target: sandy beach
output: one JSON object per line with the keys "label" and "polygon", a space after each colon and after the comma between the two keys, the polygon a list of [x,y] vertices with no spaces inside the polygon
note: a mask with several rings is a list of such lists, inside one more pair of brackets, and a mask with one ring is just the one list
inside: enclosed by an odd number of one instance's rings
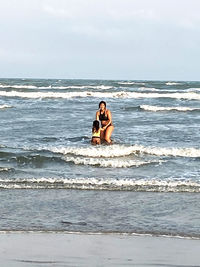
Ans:
{"label": "sandy beach", "polygon": [[160,237],[142,236],[136,236],[112,234],[85,234],[41,233],[0,233],[0,265],[9,267],[38,266],[200,266],[200,256],[199,252],[200,242],[199,240]]}

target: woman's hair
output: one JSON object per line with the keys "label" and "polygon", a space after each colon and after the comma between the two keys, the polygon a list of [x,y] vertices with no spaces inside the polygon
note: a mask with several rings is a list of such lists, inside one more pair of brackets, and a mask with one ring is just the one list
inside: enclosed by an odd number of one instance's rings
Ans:
{"label": "woman's hair", "polygon": [[100,108],[100,105],[103,104],[104,104],[106,108],[106,102],[105,101],[101,101],[99,104],[99,108]]}
{"label": "woman's hair", "polygon": [[100,128],[99,125],[99,121],[98,120],[94,120],[93,123],[92,133],[93,132],[98,132],[99,128]]}

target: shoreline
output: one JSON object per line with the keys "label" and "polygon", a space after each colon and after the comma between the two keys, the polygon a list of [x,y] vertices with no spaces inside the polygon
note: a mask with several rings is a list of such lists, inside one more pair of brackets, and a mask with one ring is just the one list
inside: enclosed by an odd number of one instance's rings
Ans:
{"label": "shoreline", "polygon": [[132,235],[122,234],[106,234],[84,233],[76,233],[24,232],[4,232],[0,231],[0,264],[3,266],[16,267],[45,265],[46,266],[126,266],[170,266],[174,265],[183,266],[199,266],[200,259],[199,250],[200,241],[195,239],[180,238],[172,237],[169,238],[157,236]]}
{"label": "shoreline", "polygon": [[33,230],[29,229],[31,230],[0,230],[0,235],[13,234],[50,234],[54,235],[52,234],[75,235],[89,235],[87,236],[93,235],[102,236],[100,235],[109,236],[136,237],[142,237],[163,238],[167,238],[189,240],[199,240],[200,242],[200,237],[198,236],[175,235],[165,234],[147,233],[127,232],[119,232],[115,231],[111,232],[103,232],[77,231],[57,230]]}

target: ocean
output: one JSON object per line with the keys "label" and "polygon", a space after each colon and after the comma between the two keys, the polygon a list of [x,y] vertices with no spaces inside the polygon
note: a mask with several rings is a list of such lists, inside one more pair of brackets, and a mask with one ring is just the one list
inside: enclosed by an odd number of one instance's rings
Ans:
{"label": "ocean", "polygon": [[[200,82],[190,81],[153,81],[107,80],[21,79],[0,79],[0,205],[1,209],[0,224],[0,232],[23,231],[43,232],[112,233],[135,235],[168,236],[174,236],[182,238],[200,238],[200,116]],[[112,136],[113,144],[94,146],[90,144],[92,124],[101,99],[105,101],[112,114],[114,129]]]}

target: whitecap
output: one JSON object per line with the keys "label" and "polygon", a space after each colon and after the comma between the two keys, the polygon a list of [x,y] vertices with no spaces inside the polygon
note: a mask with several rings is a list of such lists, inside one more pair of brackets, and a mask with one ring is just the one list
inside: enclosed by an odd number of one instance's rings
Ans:
{"label": "whitecap", "polygon": [[171,86],[169,85],[181,85],[183,83],[173,82],[168,82],[164,84]]}
{"label": "whitecap", "polygon": [[110,146],[99,146],[79,147],[57,147],[45,148],[55,153],[60,153],[64,155],[68,155],[70,154],[78,156],[83,156],[97,158],[107,158],[120,157],[127,156],[131,154],[136,154],[137,152],[137,150],[135,150],[134,146],[114,145]]}
{"label": "whitecap", "polygon": [[78,97],[85,98],[85,97],[106,98],[121,98],[125,99],[132,98],[138,99],[136,98],[172,98],[177,99],[200,100],[200,94],[192,92],[182,93],[148,93],[132,92],[128,91],[110,92],[95,92],[91,91],[75,92],[67,92],[63,93],[57,92],[22,92],[12,91],[8,92],[4,91],[0,91],[0,96],[9,97],[17,97],[34,99],[55,98],[62,98],[66,99]]}
{"label": "whitecap", "polygon": [[118,82],[118,84],[123,85],[145,85],[145,83],[141,82]]}
{"label": "whitecap", "polygon": [[155,106],[145,105],[141,105],[140,108],[147,111],[151,111],[155,112],[162,111],[178,111],[183,112],[192,111],[196,111],[200,110],[200,108],[196,108],[184,107],[167,107]]}
{"label": "whitecap", "polygon": [[51,85],[47,86],[43,86],[27,85],[14,85],[4,84],[0,84],[0,88],[6,88],[23,89],[95,89],[106,90],[114,88],[112,87],[114,86],[98,85],[94,85],[78,86],[79,85],[75,86],[71,85],[72,86],[55,86]]}
{"label": "whitecap", "polygon": [[161,93],[161,90],[160,89],[152,88],[145,87],[141,87],[139,88],[138,89],[138,90],[143,91],[153,91],[151,92],[156,91],[160,91]]}
{"label": "whitecap", "polygon": [[92,158],[112,158],[123,157],[131,155],[147,154],[151,155],[160,156],[186,157],[200,157],[200,149],[194,148],[180,148],[172,147],[174,148],[158,147],[147,147],[140,145],[132,145],[128,146],[122,145],[113,145],[111,146],[104,146],[92,147],[94,146],[86,147],[56,147],[42,148],[50,151],[55,153],[59,153],[65,155],[71,155],[87,157]]}
{"label": "whitecap", "polygon": [[72,162],[77,165],[83,165],[98,166],[106,168],[106,167],[117,168],[137,167],[144,165],[150,164],[157,163],[161,164],[161,161],[149,160],[151,161],[143,161],[128,159],[117,158],[112,159],[108,158],[97,158],[79,157],[67,157],[67,156],[63,158],[66,162]]}
{"label": "whitecap", "polygon": [[0,84],[0,88],[7,88],[22,89],[37,89],[38,87],[31,85],[4,85]]}
{"label": "whitecap", "polygon": [[155,147],[145,147],[141,145],[136,145],[132,147],[139,152],[137,153],[144,153],[157,156],[165,156],[182,157],[191,157],[195,158],[196,157],[200,157],[200,149],[194,148],[193,147],[189,148],[179,148],[173,147],[175,148]]}
{"label": "whitecap", "polygon": [[14,179],[0,179],[0,188],[9,189],[46,189],[44,188],[53,189],[71,189],[94,190],[110,190],[114,191],[117,190],[132,191],[155,192],[200,192],[200,181],[195,181],[188,179],[187,180],[178,178],[161,180],[155,179],[142,179],[110,178],[93,178],[81,177],[79,178],[43,178],[21,179],[20,178]]}
{"label": "whitecap", "polygon": [[0,105],[0,109],[12,108],[12,106],[7,105],[3,104],[5,105]]}

